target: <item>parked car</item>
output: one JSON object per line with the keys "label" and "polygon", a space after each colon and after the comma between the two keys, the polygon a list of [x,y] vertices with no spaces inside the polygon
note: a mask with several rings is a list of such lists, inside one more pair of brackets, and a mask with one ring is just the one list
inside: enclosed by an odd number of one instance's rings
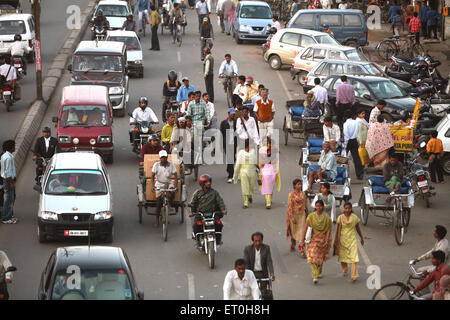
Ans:
{"label": "parked car", "polygon": [[137,35],[134,31],[116,31],[108,31],[106,41],[116,41],[124,43],[126,45],[127,53],[127,60],[128,74],[135,74],[138,78],[143,78],[144,72],[143,58],[143,54],[141,44]]}
{"label": "parked car", "polygon": [[73,56],[73,64],[68,65],[68,69],[72,74],[71,84],[76,85],[100,85],[109,87],[109,95],[113,109],[117,116],[124,116],[129,98],[128,88],[129,82],[127,63],[127,51],[124,43],[115,41],[81,41],[78,46]]}
{"label": "parked car", "polygon": [[103,16],[105,16],[109,23],[111,31],[112,30],[122,29],[123,24],[125,21],[128,14],[132,13],[127,1],[109,0],[102,0],[98,2],[98,3],[91,19],[92,23],[95,17],[96,17],[99,10],[103,10]]}
{"label": "parked car", "polygon": [[291,76],[297,76],[299,84],[304,85],[306,76],[312,69],[316,65],[320,62],[326,59],[332,59],[348,61],[366,61],[366,58],[358,52],[355,48],[346,46],[336,45],[315,44],[307,47],[296,56],[291,67]]}
{"label": "parked car", "polygon": [[101,239],[108,243],[113,241],[113,207],[111,183],[106,168],[99,155],[92,152],[78,151],[58,153],[52,157],[44,173],[41,186],[35,185],[34,189],[40,193],[38,212],[38,238],[40,243],[48,241],[48,237],[59,239],[77,238],[84,237],[88,243],[92,239]]}
{"label": "parked car", "polygon": [[354,61],[336,60],[326,59],[317,63],[311,70],[304,79],[297,77],[301,69],[296,69],[294,63],[291,68],[291,75],[293,79],[297,78],[298,83],[303,86],[304,94],[314,87],[314,79],[318,77],[322,83],[324,79],[330,75],[368,75],[379,76],[391,79],[393,81],[408,92],[412,87],[412,85],[404,81],[389,77],[383,70],[383,69],[373,62],[363,61]]}
{"label": "parked car", "polygon": [[265,61],[268,62],[272,69],[280,69],[282,65],[288,65],[292,64],[296,55],[304,49],[304,48],[314,44],[319,44],[340,45],[334,38],[327,33],[304,29],[287,28],[279,30],[276,34],[274,34],[267,47],[264,57]]}
{"label": "parked car", "polygon": [[57,248],[51,255],[41,275],[38,294],[38,300],[144,300],[144,293],[138,290],[129,259],[122,248],[101,246],[72,246]]}
{"label": "parked car", "polygon": [[[441,163],[442,163],[443,170],[445,173],[450,175],[450,113],[446,113],[434,128],[425,129],[421,130],[423,134],[430,134],[433,132],[438,132],[437,138],[441,140],[443,145],[444,152],[444,156]],[[427,144],[429,140],[429,135],[428,137],[423,137],[418,141],[425,141]],[[419,152],[423,150],[425,148],[419,148]]]}
{"label": "parked car", "polygon": [[[391,80],[383,77],[369,76],[360,76],[348,75],[348,83],[354,85],[355,95],[355,104],[352,111],[363,109],[366,111],[366,118],[368,121],[372,108],[376,105],[378,100],[384,99],[388,105],[382,110],[383,117],[389,122],[400,120],[406,121],[413,113],[416,102],[416,100],[410,96],[399,86]],[[327,89],[329,102],[327,113],[336,114],[335,110],[336,96],[336,89],[338,85],[342,83],[339,75],[331,75],[324,80],[322,86]]]}
{"label": "parked car", "polygon": [[93,151],[100,154],[105,160],[105,162],[112,163],[114,146],[112,125],[113,121],[112,109],[108,94],[108,89],[103,86],[66,86],[63,90],[57,117],[53,117],[52,121],[56,123],[56,136],[62,151],[74,151],[76,150]]}
{"label": "parked car", "polygon": [[34,51],[35,37],[35,26],[33,16],[30,14],[7,14],[0,16],[0,55],[8,54],[8,50],[11,45],[14,41],[14,37],[16,34],[20,34],[22,38],[22,42],[31,50],[26,56],[28,62],[33,62],[35,55]]}
{"label": "parked car", "polygon": [[236,43],[241,44],[243,40],[256,41],[263,41],[267,39],[268,35],[268,31],[273,23],[272,18],[272,12],[268,3],[261,1],[239,1],[236,6],[232,23],[231,31]]}
{"label": "parked car", "polygon": [[368,44],[368,40],[367,36],[368,32],[368,28],[362,11],[349,9],[344,10],[338,9],[329,9],[325,10],[321,9],[309,9],[307,10],[299,10],[290,20],[287,25],[287,28],[297,28],[314,30],[319,31],[323,31],[324,24],[329,24],[329,28],[334,32],[334,38],[342,44],[350,46],[363,46]]}
{"label": "parked car", "polygon": [[7,14],[18,13],[22,13],[22,9],[21,4],[19,0],[2,0],[0,4],[0,15]]}

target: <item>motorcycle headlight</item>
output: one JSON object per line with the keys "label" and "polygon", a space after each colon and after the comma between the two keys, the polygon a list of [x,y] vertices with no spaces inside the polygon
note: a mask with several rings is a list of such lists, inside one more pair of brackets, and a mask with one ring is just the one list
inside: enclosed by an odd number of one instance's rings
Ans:
{"label": "motorcycle headlight", "polygon": [[99,136],[98,141],[98,143],[111,143],[112,141],[112,137],[110,136]]}
{"label": "motorcycle headlight", "polygon": [[113,87],[109,88],[109,94],[112,95],[118,94],[122,94],[123,88],[121,87]]}
{"label": "motorcycle headlight", "polygon": [[242,25],[239,27],[239,31],[242,32],[249,32],[250,27],[246,25]]}
{"label": "motorcycle headlight", "polygon": [[97,212],[94,217],[94,220],[105,220],[110,219],[112,215],[110,211],[100,211],[102,212]]}
{"label": "motorcycle headlight", "polygon": [[51,220],[56,221],[58,220],[58,216],[55,212],[45,211],[41,211],[39,215],[43,220]]}
{"label": "motorcycle headlight", "polygon": [[148,133],[149,129],[148,127],[142,127],[141,129],[142,133]]}

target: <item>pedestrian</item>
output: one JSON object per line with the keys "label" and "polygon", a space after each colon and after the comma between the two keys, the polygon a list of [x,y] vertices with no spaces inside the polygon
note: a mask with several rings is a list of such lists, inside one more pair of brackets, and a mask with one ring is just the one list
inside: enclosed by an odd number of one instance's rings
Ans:
{"label": "pedestrian", "polygon": [[400,34],[400,27],[404,26],[403,25],[403,18],[400,10],[397,10],[392,19],[392,25],[393,35],[395,35],[399,36]]}
{"label": "pedestrian", "polygon": [[258,126],[260,131],[260,136],[264,136],[267,135],[272,136],[273,132],[273,122],[275,111],[275,106],[272,99],[268,99],[268,89],[263,88],[261,92],[262,98],[256,101],[253,110],[254,113],[258,122]]}
{"label": "pedestrian", "polygon": [[397,11],[402,11],[402,10],[401,6],[398,5],[398,1],[396,0],[394,0],[392,5],[390,5],[388,15],[389,13],[389,21],[392,22],[393,20],[393,18]]}
{"label": "pedestrian", "polygon": [[[431,259],[433,250],[434,251],[440,250],[445,253],[445,263],[448,263],[450,261],[449,256],[450,252],[449,243],[445,237],[447,233],[447,231],[445,227],[441,225],[436,225],[434,229],[433,235],[436,241],[432,249],[428,251],[422,255],[414,259],[414,264],[418,262]],[[430,265],[418,268],[418,272],[422,272],[426,271],[430,273],[434,270],[434,266]]]}
{"label": "pedestrian", "polygon": [[351,109],[355,102],[355,91],[353,85],[347,83],[347,76],[344,75],[340,77],[342,83],[337,86],[336,91],[336,112],[338,124],[341,129],[343,126],[344,114],[346,110],[351,110]]}
{"label": "pedestrian", "polygon": [[353,119],[353,115],[351,111],[347,109],[345,116],[346,122],[344,123],[344,127],[343,131],[344,135],[344,145],[346,146],[347,154],[351,153],[351,154],[355,168],[356,175],[359,181],[363,179],[363,169],[359,155],[358,149],[359,145],[357,140],[359,128],[359,121]]}
{"label": "pedestrian", "polygon": [[213,86],[214,80],[214,59],[211,53],[210,47],[206,47],[204,50],[205,58],[203,62],[203,73],[205,81],[205,86],[211,102],[214,102],[214,84]]}
{"label": "pedestrian", "polygon": [[241,180],[241,190],[244,201],[243,208],[247,209],[250,203],[252,203],[252,199],[256,186],[256,168],[257,164],[256,159],[256,153],[254,148],[250,148],[250,142],[247,138],[244,143],[245,145],[243,150],[238,151],[237,156],[236,164],[235,164],[233,180],[234,184],[237,184],[238,180]]}
{"label": "pedestrian", "polygon": [[342,0],[338,7],[338,9],[346,10],[348,6],[347,2],[345,1],[347,0]]}
{"label": "pedestrian", "polygon": [[431,137],[427,144],[427,153],[429,156],[429,167],[430,177],[432,182],[436,183],[436,174],[437,172],[438,183],[443,183],[444,181],[443,171],[441,159],[442,161],[444,154],[443,144],[441,139],[437,138],[438,134],[437,130],[431,133]]}
{"label": "pedestrian", "polygon": [[224,0],[218,0],[216,6],[216,14],[220,20],[220,24],[221,32],[224,33],[225,31],[224,14],[224,13],[222,9],[223,3],[226,1]]}
{"label": "pedestrian", "polygon": [[275,27],[278,32],[281,28],[282,28],[280,23],[278,19],[279,19],[277,15],[273,15],[272,20],[274,24],[273,23],[273,27]]}
{"label": "pedestrian", "polygon": [[388,160],[388,156],[390,148],[394,146],[392,135],[389,125],[385,123],[382,115],[379,115],[377,119],[378,121],[374,123],[369,123],[369,128],[367,134],[367,138],[365,146],[369,157],[373,163],[374,167],[383,167]]}
{"label": "pedestrian", "polygon": [[426,0],[425,0],[423,1],[422,2],[422,6],[420,7],[420,11],[418,15],[419,18],[421,22],[422,28],[422,34],[424,38],[427,38],[427,13],[429,9]]}
{"label": "pedestrian", "polygon": [[[291,251],[295,251],[296,241],[301,241],[305,223],[306,221],[306,217],[308,214],[308,205],[307,198],[305,194],[302,190],[302,183],[301,179],[293,179],[293,186],[294,190],[290,192],[288,198],[288,202],[286,224],[286,236],[291,238],[291,245],[290,247]],[[299,244],[299,252],[302,257],[306,259],[305,247]]]}
{"label": "pedestrian", "polygon": [[214,34],[214,33],[212,25],[210,22],[208,17],[205,17],[201,26],[200,33],[200,39],[201,57],[201,61],[204,61],[205,56],[204,49],[208,46],[211,50],[213,46]]}
{"label": "pedestrian", "polygon": [[34,148],[34,154],[33,159],[36,163],[36,175],[35,180],[37,184],[41,185],[40,177],[43,173],[44,168],[43,159],[41,158],[47,159],[51,159],[55,153],[61,152],[61,150],[57,139],[51,136],[51,128],[45,126],[42,131],[43,136],[39,137],[36,141]]}
{"label": "pedestrian", "polygon": [[209,17],[209,11],[208,6],[205,0],[198,0],[195,7],[196,8],[196,12],[198,16],[199,32],[200,33],[201,26],[203,21],[203,18],[208,17]]}
{"label": "pedestrian", "polygon": [[337,225],[334,243],[334,248],[335,252],[338,256],[338,260],[341,264],[343,277],[346,277],[348,272],[348,264],[351,264],[351,278],[354,283],[359,278],[358,267],[358,261],[359,263],[357,240],[356,233],[358,233],[362,245],[364,245],[364,241],[359,224],[360,220],[352,211],[352,204],[348,202],[344,204],[344,213],[339,216],[337,220]]}
{"label": "pedestrian", "polygon": [[279,157],[278,148],[272,144],[271,138],[268,135],[265,140],[266,143],[260,148],[259,153],[259,167],[261,186],[261,194],[265,196],[266,202],[266,209],[271,209],[273,191],[274,185],[277,184],[277,189],[279,193],[281,189],[281,178],[279,170]]}
{"label": "pedestrian", "polygon": [[314,208],[317,201],[320,200],[324,203],[324,212],[328,214],[331,218],[333,224],[336,224],[337,219],[336,212],[336,200],[334,196],[330,190],[330,184],[327,182],[323,183],[321,183],[319,189],[319,193],[315,195],[314,199],[311,203],[311,207]]}
{"label": "pedestrian", "polygon": [[331,9],[332,1],[333,0],[322,0],[320,1],[322,8],[323,9]]}
{"label": "pedestrian", "polygon": [[220,129],[222,136],[223,149],[226,156],[227,172],[228,174],[227,183],[233,183],[234,168],[234,164],[236,159],[237,139],[235,133],[236,129],[235,108],[228,108],[228,115],[227,119],[223,120],[220,125]]}
{"label": "pedestrian", "polygon": [[246,269],[253,271],[256,279],[267,278],[271,278],[273,282],[275,279],[273,264],[270,250],[270,246],[263,243],[264,235],[260,232],[256,232],[251,235],[252,244],[245,247],[244,252],[244,259],[246,263]]}
{"label": "pedestrian", "polygon": [[209,130],[210,129],[217,129],[217,118],[214,105],[210,100],[209,98],[209,94],[206,92],[204,93],[203,93],[202,97],[205,103],[210,116]]}
{"label": "pedestrian", "polygon": [[225,29],[226,34],[229,35],[231,34],[231,28],[235,7],[235,3],[231,0],[225,0],[222,5],[221,9],[222,9],[224,21]]}
{"label": "pedestrian", "polygon": [[293,17],[300,8],[299,4],[299,0],[293,0],[293,2],[291,8],[291,17]]}
{"label": "pedestrian", "polygon": [[365,110],[360,108],[357,112],[357,119],[355,119],[359,121],[359,126],[358,135],[357,139],[360,146],[365,146],[367,138],[367,134],[369,126],[369,123],[366,121],[365,116]]}
{"label": "pedestrian", "polygon": [[226,276],[224,282],[223,288],[224,300],[260,300],[260,292],[258,284],[256,278],[254,274],[251,270],[246,269],[246,263],[244,259],[239,259],[235,261],[235,265],[234,270],[229,271]]}
{"label": "pedestrian", "polygon": [[2,215],[2,224],[16,224],[18,221],[18,219],[14,217],[13,209],[15,200],[15,192],[16,170],[14,161],[14,157],[12,153],[15,151],[15,140],[8,140],[3,143],[2,147],[4,152],[2,156],[0,161],[1,173],[1,177],[3,180],[3,187],[4,197]]}
{"label": "pedestrian", "polygon": [[151,42],[151,48],[148,50],[152,50],[159,51],[160,49],[158,35],[158,27],[161,22],[161,17],[154,5],[151,5],[151,9],[150,22],[152,35]]}
{"label": "pedestrian", "polygon": [[332,121],[332,117],[331,116],[327,116],[324,120],[323,131],[324,138],[324,142],[329,142],[331,147],[331,152],[336,152],[336,150],[340,142],[341,136],[341,131],[338,125],[333,123]]}
{"label": "pedestrian", "polygon": [[325,104],[328,103],[328,93],[326,89],[320,85],[320,78],[316,77],[314,80],[314,83],[315,85],[313,89],[310,89],[313,91],[316,102],[317,100],[320,104],[320,106],[324,111]]}
{"label": "pedestrian", "polygon": [[382,111],[386,105],[386,101],[381,99],[379,100],[378,100],[377,104],[371,111],[369,118],[369,124],[378,122],[377,121],[379,115],[380,117]]}
{"label": "pedestrian", "polygon": [[433,32],[434,36],[434,39],[438,39],[437,34],[437,25],[438,15],[436,11],[433,7],[432,7],[431,6],[427,12],[427,38],[430,39],[431,39],[431,35]]}
{"label": "pedestrian", "polygon": [[415,35],[416,39],[416,43],[419,44],[420,42],[420,30],[422,25],[421,21],[418,17],[418,16],[417,12],[414,12],[414,17],[410,20],[409,25],[410,30],[411,34]]}
{"label": "pedestrian", "polygon": [[258,131],[255,119],[249,116],[249,111],[248,107],[241,106],[240,112],[236,111],[236,116],[239,112],[239,116],[237,119],[236,128],[236,132],[240,140],[238,144],[239,149],[242,149],[242,144],[246,139],[251,139],[256,146],[260,146],[260,140]]}
{"label": "pedestrian", "polygon": [[[303,248],[305,241],[305,237],[311,235],[307,248],[307,261],[311,266],[313,280],[314,284],[318,284],[318,279],[322,277],[323,267],[323,263],[327,260],[329,251],[330,251],[332,239],[331,238],[331,228],[332,222],[330,216],[323,212],[324,206],[323,201],[319,200],[315,204],[315,211],[308,215],[300,244]],[[307,230],[311,228],[309,232]]]}

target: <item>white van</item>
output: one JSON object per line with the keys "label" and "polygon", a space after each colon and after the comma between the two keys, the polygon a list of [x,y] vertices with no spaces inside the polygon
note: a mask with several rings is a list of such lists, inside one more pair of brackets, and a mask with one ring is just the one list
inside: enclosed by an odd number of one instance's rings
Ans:
{"label": "white van", "polygon": [[0,54],[7,54],[8,50],[10,46],[14,41],[14,37],[16,34],[20,34],[22,38],[22,42],[28,45],[31,50],[27,57],[27,62],[33,62],[35,55],[34,51],[35,39],[35,26],[33,16],[30,14],[9,14],[0,16]]}

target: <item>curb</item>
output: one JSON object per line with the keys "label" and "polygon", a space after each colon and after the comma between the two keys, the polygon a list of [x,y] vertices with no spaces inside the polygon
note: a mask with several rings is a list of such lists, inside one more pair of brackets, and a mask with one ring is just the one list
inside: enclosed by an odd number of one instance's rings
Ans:
{"label": "curb", "polygon": [[46,113],[49,103],[64,72],[67,63],[76,47],[87,29],[89,22],[89,18],[93,13],[95,6],[96,0],[90,0],[86,8],[81,15],[81,28],[72,30],[65,40],[64,44],[59,49],[48,70],[46,75],[43,80],[43,100],[37,100],[33,101],[15,138],[16,146],[16,150],[14,154],[15,163],[17,175],[18,175],[27,159],[27,155],[34,142],[34,138],[38,133],[43,119]]}

